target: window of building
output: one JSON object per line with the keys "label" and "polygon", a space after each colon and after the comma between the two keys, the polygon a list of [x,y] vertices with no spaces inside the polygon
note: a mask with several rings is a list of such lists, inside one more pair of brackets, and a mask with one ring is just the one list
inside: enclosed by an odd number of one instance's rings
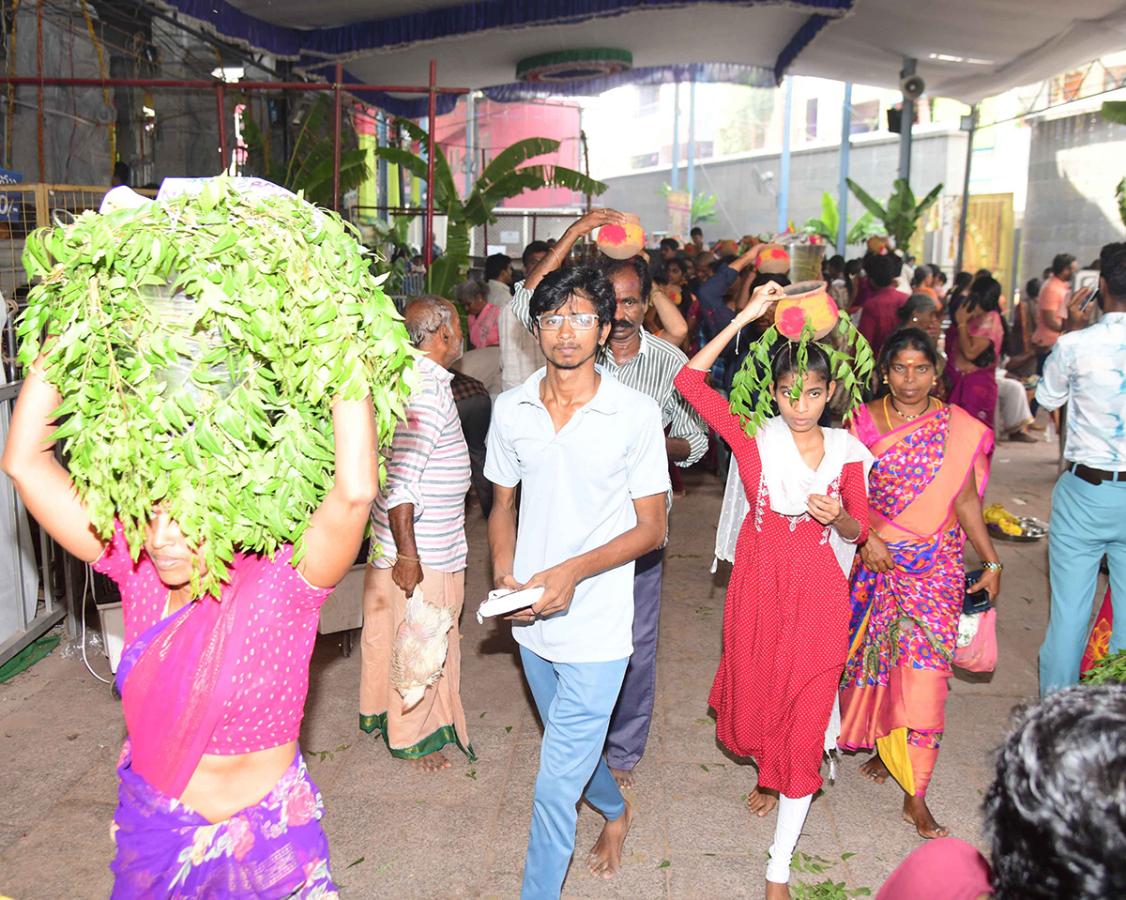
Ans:
{"label": "window of building", "polygon": [[658,112],[659,102],[659,93],[660,85],[643,85],[638,87],[638,109],[639,115],[650,115]]}
{"label": "window of building", "polygon": [[807,101],[806,106],[805,136],[806,140],[814,140],[817,136],[818,114],[818,98],[812,98]]}
{"label": "window of building", "polygon": [[852,115],[850,129],[850,134],[856,134],[867,133],[881,130],[883,125],[880,114],[880,103],[878,99],[852,104]]}

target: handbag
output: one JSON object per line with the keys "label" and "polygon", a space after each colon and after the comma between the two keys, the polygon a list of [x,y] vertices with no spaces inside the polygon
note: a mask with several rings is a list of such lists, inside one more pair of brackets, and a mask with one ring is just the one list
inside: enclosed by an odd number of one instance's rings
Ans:
{"label": "handbag", "polygon": [[968,589],[983,577],[984,571],[980,569],[972,572],[966,573],[964,585],[965,590],[962,611],[963,615],[973,615],[982,613],[991,608],[991,603],[987,590],[981,588],[971,593]]}
{"label": "handbag", "polygon": [[994,608],[990,608],[971,617],[963,616],[963,623],[967,618],[976,619],[976,630],[968,644],[956,648],[953,655],[953,664],[964,670],[972,672],[993,672],[996,666],[998,654],[995,620],[996,614]]}
{"label": "handbag", "polygon": [[991,672],[996,668],[997,654],[995,619],[996,615],[987,592],[984,588],[970,592],[969,587],[978,582],[983,575],[983,569],[966,573],[962,613],[959,621],[957,646],[953,655],[953,664],[966,671],[979,672]]}

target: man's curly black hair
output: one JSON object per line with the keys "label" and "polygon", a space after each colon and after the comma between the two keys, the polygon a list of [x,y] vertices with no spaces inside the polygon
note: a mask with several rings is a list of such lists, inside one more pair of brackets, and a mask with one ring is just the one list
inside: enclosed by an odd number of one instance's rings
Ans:
{"label": "man's curly black hair", "polygon": [[1126,685],[1074,686],[1053,694],[1026,710],[998,752],[995,779],[985,798],[986,830],[992,844],[992,879],[997,900],[1093,900],[1097,898],[1126,897]]}

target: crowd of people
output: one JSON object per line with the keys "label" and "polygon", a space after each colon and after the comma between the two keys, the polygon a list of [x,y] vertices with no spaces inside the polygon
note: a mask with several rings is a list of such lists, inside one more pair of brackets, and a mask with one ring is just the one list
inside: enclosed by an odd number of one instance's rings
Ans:
{"label": "crowd of people", "polygon": [[[928,843],[895,873],[880,896],[1103,897],[1125,889],[1126,785],[1122,778],[1126,688],[1059,690],[1076,683],[1101,557],[1109,556],[1113,596],[1126,598],[1126,244],[1109,244],[1100,257],[1099,297],[1069,288],[1075,259],[1063,255],[1011,325],[1001,285],[989,272],[945,274],[875,243],[861,260],[827,259],[824,288],[872,347],[877,370],[863,405],[853,411],[833,405],[843,373],[823,346],[780,340],[768,348],[768,382],[776,413],[752,436],[727,396],[790,283],[787,247],[755,239],[706,245],[698,228],[684,246],[668,237],[650,258],[595,259],[579,245],[597,228],[625,221],[618,211],[597,209],[576,220],[557,241],[530,243],[519,262],[499,253],[485,259],[484,280],[461,285],[455,299],[416,297],[404,309],[405,326],[418,352],[417,383],[388,453],[386,484],[377,485],[375,433],[369,400],[335,404],[336,481],[310,522],[299,564],[288,547],[271,560],[239,555],[221,604],[192,600],[189,588],[198,557],[166,514],[156,509],[141,558],[132,560],[121,532],[100,540],[50,443],[59,396],[33,365],[22,390],[2,462],[34,517],[69,551],[118,583],[125,605],[127,648],[117,675],[129,736],[121,760],[114,897],[217,896],[236,887],[251,896],[335,897],[320,818],[324,807],[297,748],[319,606],[356,558],[370,517],[372,547],[365,577],[359,727],[383,740],[391,755],[435,774],[451,766],[450,749],[475,758],[460,694],[459,630],[467,565],[466,496],[472,491],[488,521],[488,557],[496,590],[533,591],[537,599],[509,613],[524,675],[544,728],[533,797],[522,897],[559,897],[574,853],[578,803],[584,797],[606,822],[585,863],[593,875],[609,879],[620,869],[633,814],[627,795],[645,753],[653,715],[664,559],[679,471],[702,462],[731,475],[733,563],[725,607],[722,653],[709,698],[720,744],[759,768],[749,813],[778,816],[765,875],[766,897],[787,897],[791,862],[829,750],[872,750],[861,769],[875,783],[892,777],[904,792],[903,815]],[[1067,465],[1053,496],[1050,625],[1039,660],[1044,703],[1029,710],[1003,748],[986,805],[992,865],[940,825],[925,799],[945,729],[945,706],[966,594],[983,591],[996,602],[1004,570],[983,519],[982,504],[997,439],[1035,440],[1024,374],[1041,375],[1035,401],[1049,412],[1066,405]],[[414,597],[450,616],[447,648],[420,700],[407,708],[395,688],[395,643]],[[966,577],[967,539],[982,571]],[[970,893],[934,888],[934,872]]]}

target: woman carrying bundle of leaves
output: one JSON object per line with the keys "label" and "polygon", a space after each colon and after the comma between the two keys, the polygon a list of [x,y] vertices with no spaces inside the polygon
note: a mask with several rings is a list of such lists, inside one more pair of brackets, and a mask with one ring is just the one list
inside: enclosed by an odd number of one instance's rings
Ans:
{"label": "woman carrying bundle of leaves", "polygon": [[[675,386],[733,450],[746,499],[739,521],[739,535],[724,613],[722,657],[708,701],[716,713],[718,740],[735,755],[755,757],[759,770],[759,783],[747,800],[752,813],[763,817],[778,805],[778,820],[766,875],[766,898],[788,897],[790,862],[814,793],[821,787],[820,766],[848,648],[848,573],[856,546],[868,533],[866,482],[871,456],[860,442],[843,430],[819,427],[818,420],[850,362],[810,339],[809,322],[798,326],[800,340],[777,340],[776,326],[771,326],[749,354],[730,403],[704,383],[705,374],[742,327],[763,316],[786,292],[773,282],[759,287],[733,321],[694,357],[676,377]],[[749,380],[766,397],[752,409],[745,400]],[[781,415],[767,418],[772,399]],[[783,313],[777,327],[790,328]],[[756,368],[765,354],[766,370]],[[859,380],[850,368],[846,380]]]}
{"label": "woman carrying bundle of leaves", "polygon": [[[297,746],[320,605],[356,559],[378,485],[378,454],[402,401],[398,383],[410,358],[402,328],[341,221],[294,198],[242,195],[214,181],[197,196],[101,216],[87,213],[72,226],[31,237],[29,271],[44,278],[33,290],[23,322],[21,358],[28,367],[2,462],[29,509],[56,542],[119,584],[127,643],[116,675],[128,733],[119,764],[114,897],[335,897],[319,796]],[[189,326],[180,327],[139,300],[145,286],[166,283],[196,300]],[[371,356],[351,337],[366,320],[385,343],[382,357]],[[292,290],[279,273],[296,265],[306,277]],[[52,451],[60,442],[67,469]],[[313,364],[302,388],[302,364]]]}

